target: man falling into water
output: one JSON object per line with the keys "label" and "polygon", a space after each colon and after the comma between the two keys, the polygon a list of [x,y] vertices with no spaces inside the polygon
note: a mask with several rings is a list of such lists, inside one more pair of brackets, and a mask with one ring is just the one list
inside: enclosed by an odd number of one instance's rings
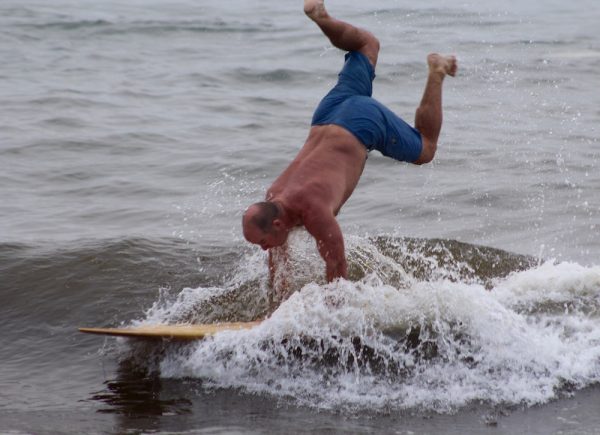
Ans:
{"label": "man falling into water", "polygon": [[[304,0],[304,11],[320,28],[334,46],[347,52],[344,65],[336,85],[323,99],[314,113],[308,138],[299,153],[267,191],[265,201],[253,204],[245,212],[242,223],[245,238],[265,250],[284,245],[291,229],[302,224],[315,239],[318,250],[326,265],[326,276],[329,283],[337,278],[347,278],[347,266],[342,232],[336,220],[336,216],[355,188],[362,173],[368,152],[374,149],[391,158],[420,165],[431,161],[435,154],[442,121],[442,84],[446,75],[454,76],[457,69],[456,58],[430,53],[427,58],[429,72],[422,100],[416,111],[415,128],[410,126],[387,108],[372,98],[372,83],[379,50],[379,41],[369,32],[331,17],[326,10],[322,0]],[[270,254],[269,268],[273,278],[274,265]]]}

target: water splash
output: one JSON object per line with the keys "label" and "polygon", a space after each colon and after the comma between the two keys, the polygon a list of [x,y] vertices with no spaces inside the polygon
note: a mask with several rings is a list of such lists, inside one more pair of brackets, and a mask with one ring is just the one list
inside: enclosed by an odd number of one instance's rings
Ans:
{"label": "water splash", "polygon": [[[452,412],[468,404],[482,402],[494,405],[530,405],[544,402],[600,381],[600,267],[585,267],[571,263],[546,262],[535,266],[535,260],[491,249],[447,241],[402,240],[385,237],[370,239],[353,237],[348,244],[353,280],[323,284],[314,268],[306,267],[300,272],[299,289],[289,296],[269,318],[253,330],[225,332],[197,343],[167,348],[158,358],[157,366],[164,378],[201,378],[204,388],[238,388],[311,407],[345,412],[410,410]],[[147,314],[147,322],[180,320],[180,312],[197,311],[196,319],[208,321],[238,314],[246,318],[265,312],[267,287],[263,275],[267,273],[262,253],[254,251],[245,256],[224,285],[212,288],[185,289],[172,302],[155,305]],[[302,261],[314,266],[321,260],[309,250],[310,241],[300,234],[292,244]],[[244,304],[234,302],[245,294]]]}

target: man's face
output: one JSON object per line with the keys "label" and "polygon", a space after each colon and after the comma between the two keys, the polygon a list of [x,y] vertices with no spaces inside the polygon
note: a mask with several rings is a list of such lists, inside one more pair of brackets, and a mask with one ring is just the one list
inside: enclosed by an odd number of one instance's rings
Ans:
{"label": "man's face", "polygon": [[267,232],[264,232],[254,225],[249,225],[248,228],[245,228],[244,235],[249,242],[260,245],[263,250],[264,250],[283,245],[287,239],[287,231],[282,230],[275,225],[272,226],[271,231]]}

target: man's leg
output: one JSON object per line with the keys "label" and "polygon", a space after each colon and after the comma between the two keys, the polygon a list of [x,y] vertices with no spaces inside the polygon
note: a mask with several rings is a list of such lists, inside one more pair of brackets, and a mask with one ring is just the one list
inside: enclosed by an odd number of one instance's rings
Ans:
{"label": "man's leg", "polygon": [[430,162],[434,157],[437,147],[437,141],[440,133],[442,122],[442,87],[443,81],[446,75],[455,76],[457,69],[457,64],[454,56],[444,56],[437,54],[430,54],[427,59],[429,69],[429,73],[424,93],[420,105],[416,111],[415,122],[415,127],[421,134],[423,141],[423,150],[418,160],[413,163],[421,164]]}
{"label": "man's leg", "polygon": [[330,16],[325,8],[323,0],[304,0],[304,10],[307,16],[313,20],[321,29],[335,47],[345,51],[357,51],[363,53],[375,68],[379,49],[379,42],[375,36],[366,30],[360,29],[348,23],[336,19]]}

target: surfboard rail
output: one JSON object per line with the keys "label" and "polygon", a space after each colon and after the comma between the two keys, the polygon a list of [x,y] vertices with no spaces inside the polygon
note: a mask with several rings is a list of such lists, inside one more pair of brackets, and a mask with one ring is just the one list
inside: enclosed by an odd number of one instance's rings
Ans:
{"label": "surfboard rail", "polygon": [[80,332],[92,334],[135,338],[158,339],[189,340],[198,340],[225,331],[249,329],[259,325],[262,321],[252,321],[250,322],[225,322],[209,324],[179,324],[171,325],[165,324],[147,325],[118,328],[106,328],[84,327],[77,328]]}

